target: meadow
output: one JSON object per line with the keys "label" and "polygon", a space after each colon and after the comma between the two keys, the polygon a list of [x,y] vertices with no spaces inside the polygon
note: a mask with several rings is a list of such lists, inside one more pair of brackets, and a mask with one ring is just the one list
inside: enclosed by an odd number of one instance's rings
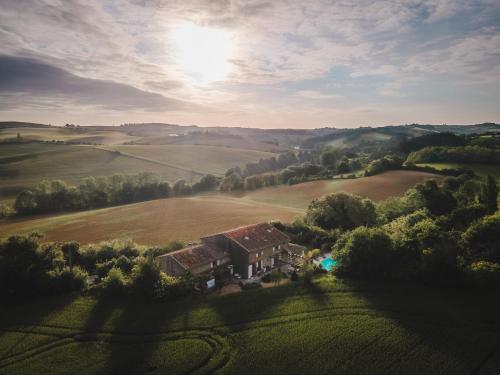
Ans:
{"label": "meadow", "polygon": [[433,289],[401,285],[365,284],[350,285],[339,282],[331,276],[321,276],[308,285],[297,283],[225,296],[193,297],[168,303],[65,296],[48,298],[5,308],[0,311],[0,374],[122,374],[159,373],[178,374],[257,374],[304,374],[367,374],[497,374],[500,369],[500,305],[494,292]]}
{"label": "meadow", "polygon": [[392,196],[402,195],[406,190],[422,180],[437,176],[432,174],[412,171],[391,171],[379,175],[349,180],[339,180],[317,181],[294,185],[263,188],[255,191],[235,193],[211,193],[183,198],[171,198],[89,211],[5,220],[0,227],[0,237],[37,230],[45,233],[46,239],[56,241],[75,240],[81,243],[90,243],[117,238],[130,238],[137,242],[152,245],[162,245],[174,240],[180,240],[186,242],[198,240],[202,236],[207,235],[242,225],[273,220],[291,222],[294,218],[303,214],[311,200],[333,192],[343,191],[366,196],[377,201]]}
{"label": "meadow", "polygon": [[119,145],[108,148],[119,151],[123,154],[136,156],[169,164],[188,171],[192,170],[200,173],[207,174],[223,175],[227,169],[237,166],[243,166],[248,163],[257,161],[260,159],[266,159],[276,155],[275,154],[267,152],[253,150],[223,147],[200,145]]}
{"label": "meadow", "polygon": [[58,141],[103,144],[119,144],[134,141],[140,139],[140,137],[132,136],[122,131],[104,130],[98,130],[91,128],[76,128],[54,127],[46,128],[32,127],[12,127],[8,128],[0,129],[0,141],[17,139],[18,133],[24,141]]}
{"label": "meadow", "polygon": [[207,173],[221,175],[228,168],[257,161],[261,158],[269,157],[274,154],[263,152],[208,146],[123,146],[124,153],[114,152],[112,146],[69,145],[37,143],[28,143],[24,144],[0,144],[0,201],[12,201],[21,190],[36,186],[42,179],[61,179],[70,184],[78,184],[84,178],[90,176],[105,176],[119,173],[128,174],[134,174],[142,172],[151,172],[172,183],[179,179],[184,179],[189,182],[195,182]]}
{"label": "meadow", "polygon": [[490,175],[496,178],[497,180],[500,179],[500,166],[491,164],[459,163],[423,163],[417,165],[423,167],[428,166],[434,168],[438,170],[447,169],[469,169],[474,171],[478,175],[484,177]]}

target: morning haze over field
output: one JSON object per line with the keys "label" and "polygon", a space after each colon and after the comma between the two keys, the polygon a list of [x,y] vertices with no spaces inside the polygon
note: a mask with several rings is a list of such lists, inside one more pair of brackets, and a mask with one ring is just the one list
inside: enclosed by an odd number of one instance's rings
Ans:
{"label": "morning haze over field", "polygon": [[0,325],[0,374],[94,375],[135,374],[409,374],[498,375],[500,370],[500,2],[491,0],[316,1],[146,0],[0,0]]}

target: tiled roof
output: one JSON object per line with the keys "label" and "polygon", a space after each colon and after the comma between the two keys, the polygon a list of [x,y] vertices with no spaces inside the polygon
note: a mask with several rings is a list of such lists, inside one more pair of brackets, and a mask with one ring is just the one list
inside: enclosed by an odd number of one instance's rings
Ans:
{"label": "tiled roof", "polygon": [[213,245],[202,244],[200,245],[195,245],[163,255],[161,256],[171,257],[177,261],[181,266],[187,269],[212,262],[218,259],[221,259],[228,255],[227,253]]}
{"label": "tiled roof", "polygon": [[220,233],[228,238],[235,241],[249,251],[257,250],[265,247],[278,245],[289,241],[288,237],[283,233],[270,224],[266,223],[260,223],[246,226]]}

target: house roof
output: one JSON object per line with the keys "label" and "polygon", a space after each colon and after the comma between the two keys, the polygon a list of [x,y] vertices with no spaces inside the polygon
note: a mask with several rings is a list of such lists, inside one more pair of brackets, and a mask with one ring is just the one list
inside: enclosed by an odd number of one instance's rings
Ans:
{"label": "house roof", "polygon": [[221,259],[228,255],[227,253],[215,246],[211,245],[204,244],[200,244],[185,248],[169,253],[162,255],[162,257],[171,257],[185,269],[187,269],[201,265],[210,263],[219,259]]}
{"label": "house roof", "polygon": [[241,227],[220,233],[224,236],[236,242],[248,251],[251,252],[270,246],[275,246],[289,241],[288,237],[283,233],[270,224],[266,223],[261,223]]}

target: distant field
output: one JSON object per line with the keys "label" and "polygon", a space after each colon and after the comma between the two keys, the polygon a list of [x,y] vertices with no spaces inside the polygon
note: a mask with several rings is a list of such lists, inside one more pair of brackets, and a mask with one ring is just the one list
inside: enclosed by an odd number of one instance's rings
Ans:
{"label": "distant field", "polygon": [[115,147],[125,154],[114,153],[105,149],[114,149],[114,146],[94,146],[60,145],[37,143],[9,144],[0,145],[0,201],[7,201],[13,199],[17,193],[23,189],[35,186],[43,179],[61,179],[69,183],[76,184],[80,182],[82,178],[90,176],[104,176],[119,173],[130,174],[144,172],[152,172],[173,183],[180,178],[192,182],[199,180],[203,174],[209,173],[220,175],[227,169],[231,167],[257,161],[261,158],[270,157],[274,154],[256,151],[232,149],[222,147],[204,146],[129,146]]}
{"label": "distant field", "polygon": [[49,128],[28,128],[21,127],[17,128],[10,128],[0,129],[0,140],[12,139],[16,139],[18,132],[23,140],[52,141],[62,141],[83,142],[105,144],[119,144],[140,139],[140,137],[129,136],[127,133],[120,131],[113,131],[107,130],[99,131],[92,129],[55,127]]}
{"label": "distant field", "polygon": [[391,196],[399,196],[403,194],[411,187],[422,180],[430,178],[443,178],[435,174],[403,170],[399,171],[391,171],[374,176],[355,179],[336,180],[330,181],[326,180],[309,182],[290,186],[280,186],[256,190],[243,196],[244,199],[260,202],[265,202],[302,209],[306,209],[312,199],[331,193],[343,191],[353,194],[364,196],[376,201],[386,199]]}
{"label": "distant field", "polygon": [[202,236],[237,226],[263,221],[278,220],[289,222],[299,215],[303,214],[311,200],[333,192],[344,191],[368,196],[376,200],[403,194],[407,189],[423,179],[436,176],[432,174],[410,171],[392,171],[381,175],[354,180],[334,181],[320,181],[296,185],[262,189],[245,194],[224,194],[216,193],[185,198],[173,198],[139,203],[111,208],[37,218],[30,218],[5,221],[0,227],[0,238],[14,233],[38,230],[44,232],[47,240],[74,240],[84,243],[95,242],[123,237],[131,238],[139,243],[161,245],[175,239],[186,241],[196,241]]}
{"label": "distant field", "polygon": [[200,236],[210,234],[237,226],[276,219],[289,222],[302,211],[295,209],[248,202],[244,200],[227,197],[209,196],[186,198],[175,198],[152,201],[123,206],[35,219],[25,219],[6,222],[0,226],[0,238],[12,233],[38,230],[44,232],[47,240],[76,240],[82,243],[97,242],[114,238],[132,238],[139,243],[152,244],[165,244],[174,239],[185,241],[198,240]]}
{"label": "distant field", "polygon": [[228,169],[235,166],[242,166],[248,163],[257,161],[263,158],[270,158],[276,154],[267,152],[243,149],[224,147],[196,145],[121,145],[110,147],[124,153],[134,155],[167,163],[189,170],[193,170],[204,173],[218,174],[221,175]]}
{"label": "distant field", "polygon": [[189,180],[201,177],[188,171],[121,155],[102,150],[95,149],[91,146],[51,145],[33,143],[22,145],[0,145],[0,199],[5,200],[12,199],[17,193],[23,189],[35,186],[43,179],[61,179],[69,183],[76,184],[86,177],[91,176],[104,176],[119,173],[129,174],[143,172],[153,172],[172,182],[181,178]]}
{"label": "distant field", "polygon": [[496,292],[421,288],[400,285],[362,284],[349,286],[338,282],[331,275],[315,279],[310,287],[297,283],[221,297],[215,295],[174,301],[168,303],[69,296],[46,298],[0,309],[0,374],[106,375],[137,374],[321,374],[420,375],[424,374],[491,375],[500,373],[500,309]]}
{"label": "distant field", "polygon": [[500,165],[485,164],[463,163],[422,163],[417,166],[429,166],[438,169],[438,170],[450,168],[457,169],[470,169],[480,176],[484,176],[491,175],[497,179],[500,179]]}

